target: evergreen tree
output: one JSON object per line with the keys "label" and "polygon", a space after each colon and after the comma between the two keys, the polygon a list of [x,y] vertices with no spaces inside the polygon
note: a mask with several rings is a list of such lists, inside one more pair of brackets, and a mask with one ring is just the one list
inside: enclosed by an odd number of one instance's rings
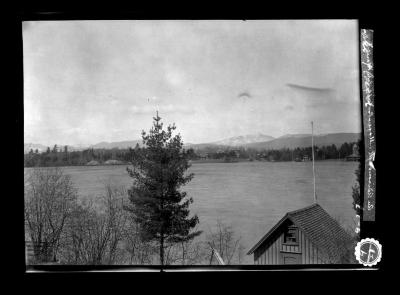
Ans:
{"label": "evergreen tree", "polygon": [[140,229],[141,238],[145,241],[156,241],[159,245],[160,264],[164,266],[164,252],[166,245],[188,241],[199,235],[201,231],[190,232],[198,224],[199,220],[197,216],[189,217],[189,205],[193,202],[193,198],[188,198],[185,192],[180,192],[180,187],[186,184],[193,178],[193,174],[184,175],[189,166],[189,153],[183,149],[183,143],[179,134],[172,137],[172,132],[176,129],[175,125],[169,126],[165,132],[157,112],[153,125],[148,135],[142,130],[143,148],[135,147],[132,156],[132,169],[127,168],[128,173],[133,179],[133,186],[128,190],[130,203],[125,209],[131,212]]}
{"label": "evergreen tree", "polygon": [[352,188],[353,206],[353,208],[356,212],[357,216],[361,214],[361,204],[360,199],[361,201],[360,194],[360,177],[361,179],[360,171],[360,167],[358,167],[355,172],[356,176],[356,182],[354,186]]}
{"label": "evergreen tree", "polygon": [[68,147],[66,144],[64,147],[64,153],[62,159],[62,164],[64,165],[68,165],[69,163],[68,151]]}
{"label": "evergreen tree", "polygon": [[[359,216],[361,222],[361,218],[363,210],[361,202],[361,191],[363,187],[362,186],[362,165],[363,161],[360,161],[358,166],[355,172],[356,178],[356,182],[353,186],[352,188],[353,208],[358,216]],[[364,149],[363,150],[363,145],[361,140],[360,139],[357,143],[360,154],[363,155]]]}

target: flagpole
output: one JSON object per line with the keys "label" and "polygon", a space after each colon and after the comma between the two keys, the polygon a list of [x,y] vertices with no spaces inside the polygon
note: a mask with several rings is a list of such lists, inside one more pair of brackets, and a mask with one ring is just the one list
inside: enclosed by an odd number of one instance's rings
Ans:
{"label": "flagpole", "polygon": [[315,182],[315,174],[314,157],[314,148],[313,131],[313,121],[311,121],[312,135],[312,158],[313,174],[313,179],[314,195],[314,203],[317,203],[316,189]]}

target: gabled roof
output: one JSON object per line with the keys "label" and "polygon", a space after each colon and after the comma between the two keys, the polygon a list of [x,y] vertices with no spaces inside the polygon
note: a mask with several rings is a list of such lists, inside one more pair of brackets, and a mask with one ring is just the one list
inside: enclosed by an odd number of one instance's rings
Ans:
{"label": "gabled roof", "polygon": [[318,204],[313,204],[313,205],[297,210],[289,212],[254,246],[249,251],[247,254],[251,254],[266,241],[270,238],[273,233],[288,219],[301,229],[309,240],[321,251],[329,255],[330,258],[336,259],[342,256],[345,249],[345,245],[351,240],[351,236],[340,226],[338,222],[334,219]]}

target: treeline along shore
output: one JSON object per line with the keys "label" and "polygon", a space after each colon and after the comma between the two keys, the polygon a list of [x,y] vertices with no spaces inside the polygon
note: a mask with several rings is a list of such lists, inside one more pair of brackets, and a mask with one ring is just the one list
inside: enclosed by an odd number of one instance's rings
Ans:
{"label": "treeline along shore", "polygon": [[[116,148],[112,149],[95,149],[91,148],[80,151],[69,151],[67,146],[61,149],[55,145],[52,149],[48,148],[43,153],[32,149],[24,155],[24,167],[31,167],[77,166],[88,165],[88,166],[105,165],[123,165],[130,164],[134,149],[120,149]],[[202,149],[197,149],[189,148],[188,151],[190,156],[189,159],[195,163],[221,163],[232,162],[255,161],[308,161],[312,159],[312,148],[311,147],[288,149],[290,148],[274,149],[260,149],[237,147],[228,147],[224,148],[206,147]],[[321,160],[330,160],[334,159],[343,160],[347,159],[354,154],[354,145],[360,146],[360,142],[345,142],[339,148],[335,144],[324,146],[314,146],[314,159],[318,161]]]}

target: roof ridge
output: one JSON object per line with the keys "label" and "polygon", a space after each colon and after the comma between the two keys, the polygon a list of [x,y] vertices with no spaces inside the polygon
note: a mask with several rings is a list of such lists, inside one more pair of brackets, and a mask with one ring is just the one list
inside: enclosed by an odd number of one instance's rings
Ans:
{"label": "roof ridge", "polygon": [[315,203],[311,205],[303,208],[288,212],[286,213],[289,215],[295,214],[301,212],[318,206],[322,208],[318,203]]}

